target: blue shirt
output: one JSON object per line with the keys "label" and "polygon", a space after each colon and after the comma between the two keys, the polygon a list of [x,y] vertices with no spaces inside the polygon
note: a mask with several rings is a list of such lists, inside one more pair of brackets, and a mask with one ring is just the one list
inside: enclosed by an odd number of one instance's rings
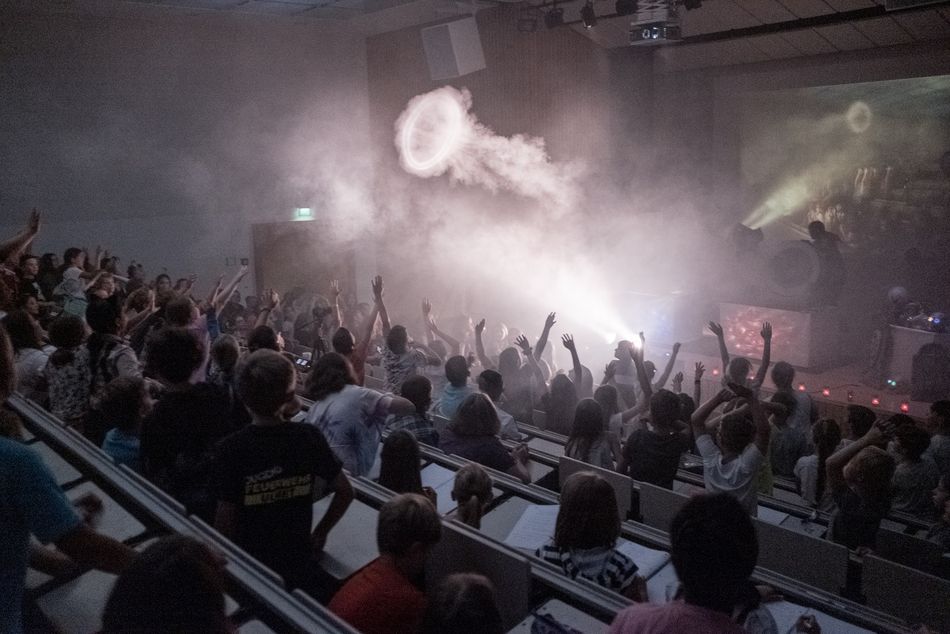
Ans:
{"label": "blue shirt", "polygon": [[112,458],[117,465],[127,465],[136,472],[141,472],[140,463],[140,439],[137,435],[124,432],[117,428],[113,428],[106,433],[102,446],[102,450]]}
{"label": "blue shirt", "polygon": [[465,398],[478,390],[467,384],[461,387],[457,387],[449,383],[446,384],[438,401],[435,410],[438,414],[450,420],[453,419],[460,405]]}
{"label": "blue shirt", "polygon": [[28,560],[29,537],[32,532],[43,544],[57,541],[78,526],[82,521],[68,501],[49,470],[33,450],[13,440],[0,437],[0,633],[17,634],[22,631],[21,606]]}
{"label": "blue shirt", "polygon": [[338,392],[329,395],[311,405],[307,415],[306,422],[317,426],[324,435],[334,453],[342,463],[344,467],[353,477],[367,475],[373,467],[380,440],[381,428],[387,416],[391,397],[371,389],[347,384]]}

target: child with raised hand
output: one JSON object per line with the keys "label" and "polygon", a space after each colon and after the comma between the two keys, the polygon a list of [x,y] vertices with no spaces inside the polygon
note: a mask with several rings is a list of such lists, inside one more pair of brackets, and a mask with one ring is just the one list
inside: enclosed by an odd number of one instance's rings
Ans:
{"label": "child with raised hand", "polygon": [[536,551],[537,556],[561,569],[564,574],[572,578],[583,577],[611,590],[638,601],[647,601],[645,580],[637,574],[638,568],[634,561],[615,548],[620,535],[621,521],[613,488],[601,477],[592,472],[579,472],[570,476],[562,486],[559,510],[553,540]]}
{"label": "child with raised hand", "polygon": [[[730,494],[737,498],[750,515],[756,516],[757,502],[756,478],[768,452],[771,428],[756,392],[733,383],[730,390],[723,390],[696,410],[691,420],[696,445],[703,459],[705,489],[711,493],[722,492]],[[748,405],[732,410],[720,420],[715,442],[705,423],[714,409],[733,400],[737,395],[748,400]]]}
{"label": "child with raised hand", "polygon": [[480,529],[480,522],[486,508],[493,498],[492,488],[493,484],[490,477],[481,466],[476,463],[469,463],[462,467],[456,474],[451,497],[458,505],[456,513],[460,521],[476,529]]}
{"label": "child with raised hand", "polygon": [[854,550],[865,551],[874,548],[880,523],[890,510],[890,488],[895,466],[894,459],[878,446],[890,438],[895,430],[892,423],[877,422],[861,438],[844,446],[828,458],[826,465],[827,484],[837,507],[832,515],[829,527],[829,535],[832,540]]}

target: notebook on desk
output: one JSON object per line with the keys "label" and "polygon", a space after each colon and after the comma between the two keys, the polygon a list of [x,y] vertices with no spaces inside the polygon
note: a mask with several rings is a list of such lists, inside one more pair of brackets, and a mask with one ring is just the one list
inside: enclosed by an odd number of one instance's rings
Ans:
{"label": "notebook on desk", "polygon": [[617,544],[616,550],[631,558],[638,565],[638,574],[648,580],[664,566],[670,561],[670,552],[659,550],[649,548],[628,540],[620,539]]}
{"label": "notebook on desk", "polygon": [[553,538],[557,515],[559,510],[559,505],[538,505],[532,504],[527,507],[503,543],[513,547],[534,551],[546,544]]}

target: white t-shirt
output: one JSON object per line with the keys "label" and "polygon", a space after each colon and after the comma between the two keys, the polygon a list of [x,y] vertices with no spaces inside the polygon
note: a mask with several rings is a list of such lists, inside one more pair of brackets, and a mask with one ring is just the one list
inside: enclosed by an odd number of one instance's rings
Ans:
{"label": "white t-shirt", "polygon": [[757,516],[757,494],[756,485],[758,473],[765,459],[754,443],[750,443],[737,458],[723,465],[721,451],[709,434],[703,434],[696,439],[696,445],[703,460],[705,489],[710,493],[724,492],[734,495],[752,516]]}
{"label": "white t-shirt", "polygon": [[801,497],[806,504],[813,506],[817,505],[816,494],[818,467],[818,456],[813,454],[799,458],[794,467],[794,474],[800,485]]}
{"label": "white t-shirt", "polygon": [[44,370],[48,361],[49,354],[56,350],[46,346],[43,350],[32,348],[24,348],[15,354],[15,362],[17,378],[17,389],[24,397],[38,402],[44,400],[46,394]]}
{"label": "white t-shirt", "polygon": [[500,429],[499,436],[501,439],[516,440],[520,441],[522,438],[516,422],[512,415],[496,406],[496,411],[500,421]]}

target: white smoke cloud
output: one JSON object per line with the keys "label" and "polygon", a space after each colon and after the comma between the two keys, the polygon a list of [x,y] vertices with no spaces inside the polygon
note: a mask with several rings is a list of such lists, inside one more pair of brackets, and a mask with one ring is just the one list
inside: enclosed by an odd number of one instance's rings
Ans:
{"label": "white smoke cloud", "polygon": [[518,134],[510,137],[499,136],[479,121],[471,111],[472,99],[468,90],[443,87],[412,99],[396,122],[396,142],[403,168],[409,173],[425,178],[447,174],[455,182],[483,187],[493,192],[505,190],[536,200],[554,211],[569,211],[580,199],[580,178],[585,170],[579,162],[558,163],[551,160],[543,139]]}

